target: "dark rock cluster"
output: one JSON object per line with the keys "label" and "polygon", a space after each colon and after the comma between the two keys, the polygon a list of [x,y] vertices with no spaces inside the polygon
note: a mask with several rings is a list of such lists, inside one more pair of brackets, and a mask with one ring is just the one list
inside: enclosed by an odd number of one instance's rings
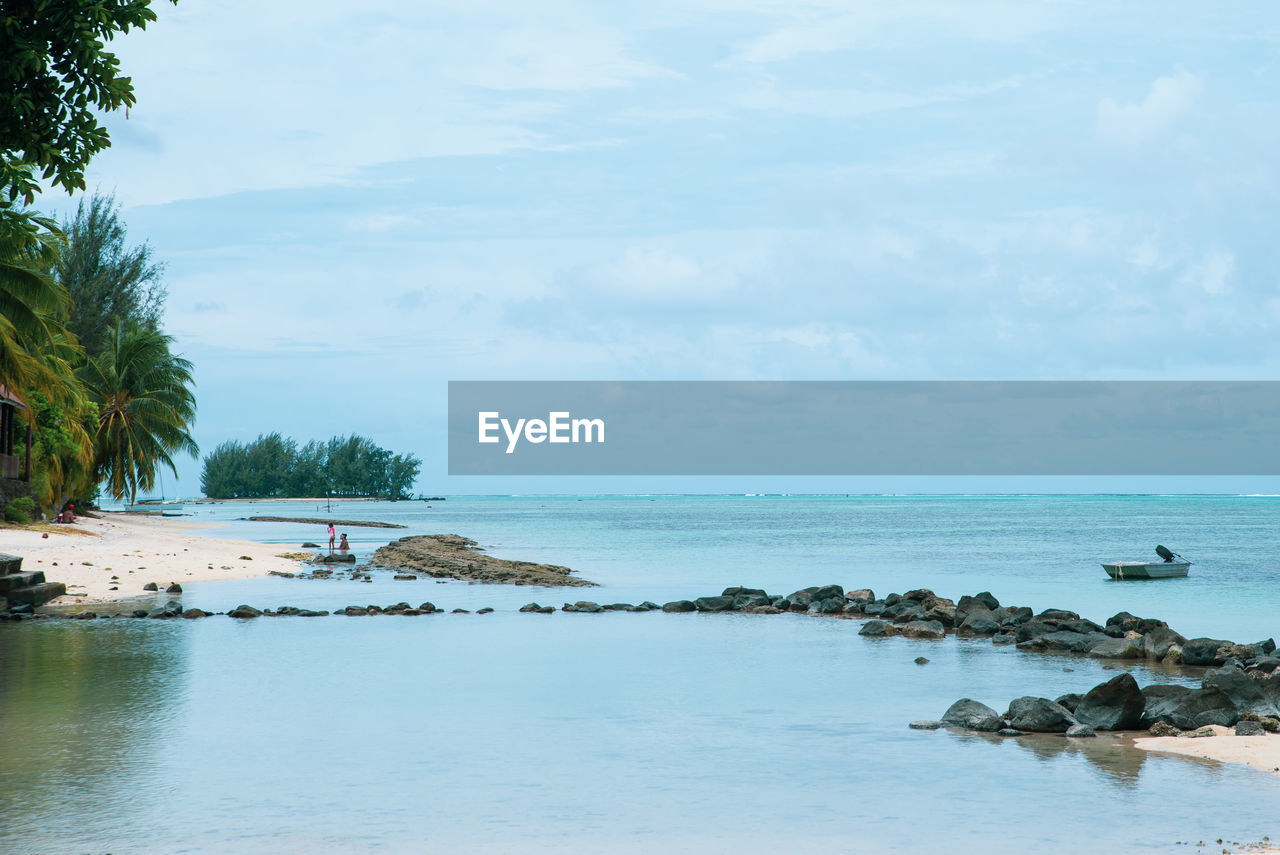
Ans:
{"label": "dark rock cluster", "polygon": [[1002,715],[981,702],[966,698],[956,701],[938,721],[912,722],[911,727],[919,729],[948,726],[977,731],[1018,735],[1022,733],[1061,733],[1070,736],[1093,736],[1098,731],[1125,731],[1145,729],[1158,736],[1174,736],[1211,725],[1236,726],[1241,736],[1280,731],[1280,680],[1254,680],[1237,667],[1228,665],[1205,673],[1200,689],[1181,685],[1153,684],[1141,689],[1132,674],[1123,673],[1081,694],[1062,695],[1055,700],[1030,696],[1014,699]]}

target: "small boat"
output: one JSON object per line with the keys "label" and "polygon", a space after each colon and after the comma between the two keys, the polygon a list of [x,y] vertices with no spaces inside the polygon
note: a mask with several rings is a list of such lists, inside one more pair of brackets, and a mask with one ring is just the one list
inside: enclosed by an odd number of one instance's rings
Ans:
{"label": "small boat", "polygon": [[1101,564],[1104,569],[1113,580],[1140,580],[1183,577],[1187,576],[1191,562],[1161,545],[1157,545],[1156,551],[1162,562],[1124,561]]}
{"label": "small boat", "polygon": [[156,514],[167,516],[181,515],[183,511],[183,504],[181,500],[170,500],[150,498],[144,498],[125,506],[125,512]]}

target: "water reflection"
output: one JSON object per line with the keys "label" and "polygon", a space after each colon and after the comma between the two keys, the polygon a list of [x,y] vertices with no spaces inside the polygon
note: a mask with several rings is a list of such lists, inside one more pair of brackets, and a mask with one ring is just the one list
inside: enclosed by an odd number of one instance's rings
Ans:
{"label": "water reflection", "polygon": [[[189,633],[182,627],[157,622],[144,626],[106,621],[0,625],[0,809],[0,817],[21,817],[29,806],[59,804],[58,811],[41,810],[42,830],[53,837],[65,832],[67,841],[111,839],[110,824],[120,821],[145,781],[148,765],[165,747],[162,728],[183,696]],[[4,841],[15,841],[23,823],[0,823],[0,850],[13,851]]]}
{"label": "water reflection", "polygon": [[1046,762],[1065,757],[1081,757],[1103,774],[1104,780],[1124,789],[1135,789],[1140,779],[1140,773],[1150,753],[1134,747],[1128,737],[1117,735],[1101,735],[1091,738],[1070,738],[1057,734],[1026,734],[1016,737],[1007,737],[994,734],[952,730],[953,737],[961,741],[1012,744]]}

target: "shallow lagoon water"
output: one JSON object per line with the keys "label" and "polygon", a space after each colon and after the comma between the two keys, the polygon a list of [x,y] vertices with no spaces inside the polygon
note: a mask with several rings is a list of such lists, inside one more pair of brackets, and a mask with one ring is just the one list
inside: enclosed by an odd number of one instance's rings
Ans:
{"label": "shallow lagoon water", "polygon": [[[840,852],[1189,851],[1177,841],[1276,837],[1280,781],[1256,770],[1144,754],[1104,738],[1076,743],[1056,736],[1003,741],[905,728],[911,719],[937,717],[956,697],[973,696],[1000,709],[1017,695],[1081,691],[1116,673],[1086,658],[1029,655],[978,640],[863,639],[858,623],[796,616],[514,613],[525,602],[665,600],[745,582],[780,591],[830,581],[896,591],[923,583],[951,597],[988,588],[1007,602],[1074,607],[1097,619],[1124,608],[1239,637],[1261,636],[1275,613],[1275,572],[1260,566],[1254,596],[1240,596],[1247,555],[1265,555],[1275,535],[1276,500],[1055,500],[878,500],[857,510],[864,526],[855,538],[844,528],[841,499],[472,499],[433,506],[343,505],[334,515],[406,520],[409,532],[352,529],[358,551],[410,532],[457,531],[510,555],[569,564],[605,589],[521,589],[380,579],[373,584],[275,579],[191,586],[182,599],[189,606],[434,602],[443,608],[495,606],[493,615],[180,621],[102,621],[0,625],[0,817],[0,852]],[[1113,501],[1139,503],[1110,537],[1146,537],[1154,519],[1187,534],[1162,540],[1200,562],[1178,590],[1110,583],[1095,564],[1051,561],[1045,538],[1115,526]],[[293,527],[241,522],[220,532],[296,544]],[[1220,563],[1236,594],[1229,597],[1207,583]],[[1138,681],[1186,679],[1137,667]],[[201,517],[244,515],[244,506],[224,505]],[[1227,539],[1246,544],[1219,558],[1212,550]],[[1032,551],[1047,560],[1013,570]],[[963,528],[980,528],[966,546]]]}

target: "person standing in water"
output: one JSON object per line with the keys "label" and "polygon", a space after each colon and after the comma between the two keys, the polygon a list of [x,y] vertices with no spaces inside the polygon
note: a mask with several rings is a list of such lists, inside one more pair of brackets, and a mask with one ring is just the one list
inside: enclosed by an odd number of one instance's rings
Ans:
{"label": "person standing in water", "polygon": [[331,522],[328,526],[328,540],[330,553],[334,550],[335,537],[335,530],[334,526]]}
{"label": "person standing in water", "polygon": [[340,538],[340,542],[338,547],[339,551],[345,552],[349,551],[350,547],[348,541],[346,533],[343,533]]}

